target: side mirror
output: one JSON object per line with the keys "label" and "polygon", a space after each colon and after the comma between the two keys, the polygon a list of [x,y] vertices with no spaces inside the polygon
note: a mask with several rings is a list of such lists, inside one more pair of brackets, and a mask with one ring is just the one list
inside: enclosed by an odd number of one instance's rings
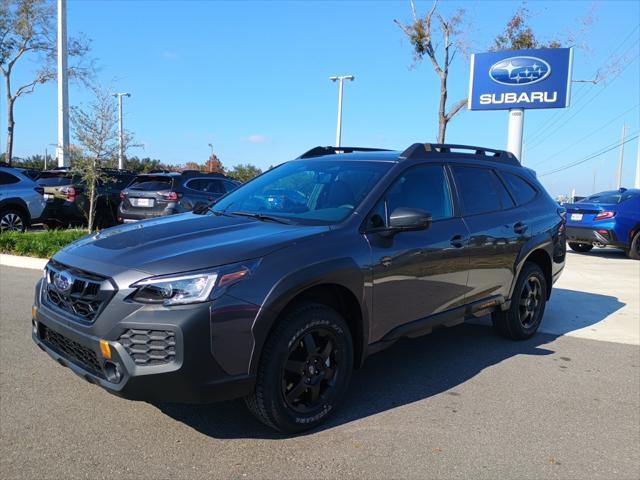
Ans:
{"label": "side mirror", "polygon": [[389,229],[397,231],[408,231],[423,230],[430,227],[432,220],[431,214],[423,210],[405,207],[397,207],[391,214],[389,220]]}

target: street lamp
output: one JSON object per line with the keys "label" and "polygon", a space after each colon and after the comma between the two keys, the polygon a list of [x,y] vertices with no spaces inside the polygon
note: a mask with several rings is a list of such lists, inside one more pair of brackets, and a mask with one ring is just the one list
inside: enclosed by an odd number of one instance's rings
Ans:
{"label": "street lamp", "polygon": [[341,143],[342,116],[343,90],[343,84],[344,80],[348,80],[352,81],[356,78],[352,75],[348,75],[344,76],[332,76],[328,78],[333,82],[339,81],[338,107],[337,121],[336,140],[336,147],[340,147]]}
{"label": "street lamp", "polygon": [[123,171],[124,167],[124,136],[122,114],[122,96],[130,97],[132,95],[129,93],[116,93],[112,96],[117,97],[118,101],[119,128],[119,148],[118,169]]}
{"label": "street lamp", "polygon": [[208,145],[211,149],[211,156],[215,155],[214,154],[214,148],[212,143],[208,143]]}

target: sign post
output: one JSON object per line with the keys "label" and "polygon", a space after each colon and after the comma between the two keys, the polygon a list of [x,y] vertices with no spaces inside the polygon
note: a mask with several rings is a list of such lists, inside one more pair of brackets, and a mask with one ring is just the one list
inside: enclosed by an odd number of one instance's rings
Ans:
{"label": "sign post", "polygon": [[569,107],[573,56],[573,48],[536,49],[482,53],[472,55],[468,106],[469,110],[509,110],[507,149],[521,160],[524,117],[524,110],[532,109],[564,108]]}

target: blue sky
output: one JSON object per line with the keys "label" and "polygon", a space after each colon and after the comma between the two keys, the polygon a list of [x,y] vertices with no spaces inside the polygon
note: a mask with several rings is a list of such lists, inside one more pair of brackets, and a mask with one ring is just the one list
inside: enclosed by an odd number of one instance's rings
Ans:
{"label": "blue sky", "polygon": [[[210,153],[209,142],[226,166],[250,162],[263,168],[291,159],[312,146],[334,144],[338,87],[327,79],[333,74],[354,74],[357,80],[345,84],[343,144],[401,149],[417,141],[436,141],[439,82],[427,61],[412,68],[412,48],[392,20],[410,20],[408,1],[234,1],[124,1],[68,0],[68,34],[83,33],[92,40],[92,53],[99,65],[98,82],[114,91],[130,91],[133,97],[125,99],[125,126],[145,148],[130,151],[128,155],[149,156],[171,163],[204,162]],[[640,130],[639,108],[640,96],[639,43],[640,1],[603,1],[595,3],[594,23],[580,38],[589,48],[576,50],[573,79],[591,79],[597,69],[624,55],[620,68],[599,85],[573,84],[573,105],[567,110],[528,111],[526,115],[524,163],[542,173],[588,156],[619,140],[624,121],[632,135]],[[16,103],[16,157],[51,151],[56,140],[56,84],[48,84]],[[444,14],[463,6],[470,25],[464,31],[473,52],[484,52],[522,2],[454,1],[442,3]],[[569,193],[575,187],[578,193],[592,193],[596,170],[596,191],[615,186],[617,149],[579,166],[540,178],[552,194]],[[505,148],[508,112],[462,112],[450,123],[446,141]],[[530,23],[542,40],[581,30],[580,21],[594,6],[592,2],[527,2],[531,15]],[[450,101],[467,96],[469,65],[459,56],[450,74]],[[627,143],[623,184],[632,185],[638,140]],[[88,93],[72,84],[69,102],[75,106],[89,100]],[[26,78],[33,65],[23,62],[13,83]],[[419,12],[425,12],[431,2],[418,2]],[[2,114],[2,132],[7,127]]]}

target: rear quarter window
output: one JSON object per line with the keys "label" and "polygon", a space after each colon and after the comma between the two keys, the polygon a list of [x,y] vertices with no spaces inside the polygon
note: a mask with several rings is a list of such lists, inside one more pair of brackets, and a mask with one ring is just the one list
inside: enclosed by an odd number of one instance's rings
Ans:
{"label": "rear quarter window", "polygon": [[517,175],[506,172],[500,172],[500,174],[504,180],[516,201],[517,205],[522,205],[529,202],[534,199],[537,194],[537,190],[528,182],[519,176]]}
{"label": "rear quarter window", "polygon": [[8,185],[17,183],[21,182],[19,178],[9,173],[5,172],[0,172],[0,185]]}

